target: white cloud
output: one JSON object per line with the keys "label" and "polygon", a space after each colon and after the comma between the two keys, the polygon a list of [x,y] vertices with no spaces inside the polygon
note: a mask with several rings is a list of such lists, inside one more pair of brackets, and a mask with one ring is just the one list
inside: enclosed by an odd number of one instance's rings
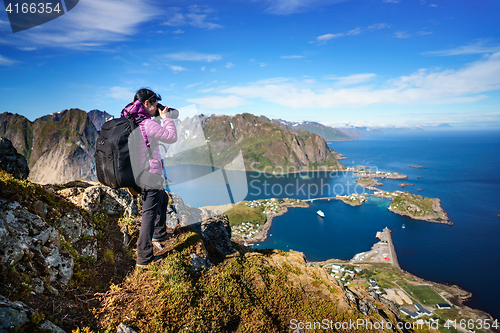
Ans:
{"label": "white cloud", "polygon": [[401,1],[399,0],[384,0],[381,2],[390,3],[398,3]]}
{"label": "white cloud", "polygon": [[305,58],[305,56],[299,55],[292,55],[288,56],[282,56],[279,58],[284,59],[300,59]]}
{"label": "white cloud", "polygon": [[180,29],[178,29],[174,31],[171,33],[176,34],[182,34],[186,32]]}
{"label": "white cloud", "polygon": [[353,85],[363,83],[370,80],[376,76],[376,74],[372,73],[365,73],[361,74],[354,74],[349,76],[341,77],[330,77],[326,79],[331,80],[336,80],[338,85],[340,86]]}
{"label": "white cloud", "polygon": [[163,24],[169,26],[191,26],[196,28],[207,29],[209,30],[223,28],[223,26],[219,24],[213,22],[213,20],[217,20],[217,18],[209,18],[209,15],[213,13],[213,10],[206,6],[191,5],[187,8],[187,12],[183,13],[181,8],[171,7],[168,11],[170,16],[168,20]]}
{"label": "white cloud", "polygon": [[322,45],[326,44],[330,40],[347,36],[355,36],[360,34],[366,31],[369,31],[378,30],[390,27],[391,26],[386,23],[377,23],[369,26],[364,29],[358,27],[349,31],[345,32],[335,33],[330,33],[318,36],[315,41],[308,42],[311,43],[315,43],[318,45]]}
{"label": "white cloud", "polygon": [[206,97],[202,98],[190,99],[187,100],[188,102],[198,104],[201,108],[206,109],[217,110],[224,109],[233,108],[249,104],[249,102],[239,97],[232,95],[226,97],[216,96]]}
{"label": "white cloud", "polygon": [[433,34],[433,32],[429,31],[418,31],[416,34],[416,35],[421,36],[423,36]]}
{"label": "white cloud", "polygon": [[192,84],[186,86],[185,89],[187,89],[195,87],[204,83],[205,82],[200,82]]}
{"label": "white cloud", "polygon": [[347,31],[347,35],[359,35],[362,31],[362,29],[358,27],[354,29],[348,32]]}
{"label": "white cloud", "polygon": [[375,23],[377,24],[373,24],[367,27],[369,28],[366,29],[381,29],[388,28],[390,25],[386,23]]}
{"label": "white cloud", "polygon": [[201,68],[201,71],[205,71],[206,69],[205,65],[204,67],[203,65]]}
{"label": "white cloud", "polygon": [[326,34],[316,37],[317,41],[321,42],[325,42],[332,39],[342,37],[345,35],[342,33],[337,33],[335,34]]}
{"label": "white cloud", "polygon": [[1,54],[0,56],[0,66],[11,66],[15,61],[2,56]]}
{"label": "white cloud", "polygon": [[229,62],[227,64],[226,62],[226,67],[229,69],[235,66],[233,63]]}
{"label": "white cloud", "polygon": [[35,47],[18,47],[19,50],[26,51],[34,51],[38,49]]}
{"label": "white cloud", "polygon": [[[374,105],[436,104],[473,102],[486,98],[485,92],[500,90],[500,52],[499,52],[458,70],[449,70],[433,71],[422,69],[415,72],[408,76],[403,76],[387,81],[381,86],[377,87],[373,85],[345,88],[328,85],[320,85],[310,81],[285,81],[281,79],[250,83],[246,85],[227,88],[220,90],[221,93],[244,98],[257,98],[286,107],[297,108],[331,108],[362,107]],[[345,77],[346,82],[349,79],[353,81],[372,78],[373,74],[358,74]]]}
{"label": "white cloud", "polygon": [[0,43],[18,45],[58,47],[74,49],[90,49],[97,48],[109,43],[126,40],[128,36],[135,34],[140,24],[151,21],[154,16],[161,15],[161,10],[153,5],[150,1],[130,0],[81,0],[74,9],[57,19],[25,31],[21,34],[15,34],[15,38],[9,36],[1,39]]}
{"label": "white cloud", "polygon": [[188,61],[207,62],[209,63],[213,61],[217,61],[222,59],[222,55],[210,54],[205,54],[190,52],[178,52],[180,53],[167,54],[163,56],[165,58],[170,60],[179,61]]}
{"label": "white cloud", "polygon": [[302,12],[313,10],[329,5],[333,4],[348,1],[346,0],[265,0],[270,6],[265,10],[269,13],[279,15],[287,15]]}
{"label": "white cloud", "polygon": [[404,31],[398,31],[395,33],[395,37],[398,38],[408,38],[412,36]]}
{"label": "white cloud", "polygon": [[132,101],[134,97],[135,93],[136,92],[128,88],[116,86],[109,89],[109,96],[115,99],[127,101]]}
{"label": "white cloud", "polygon": [[470,44],[464,46],[460,46],[454,49],[437,51],[426,52],[423,54],[428,55],[447,56],[460,55],[474,54],[493,53],[500,52],[500,46],[496,45],[484,45],[489,41],[485,40],[480,40]]}
{"label": "white cloud", "polygon": [[188,70],[185,68],[184,67],[171,65],[171,66],[168,67],[176,73]]}

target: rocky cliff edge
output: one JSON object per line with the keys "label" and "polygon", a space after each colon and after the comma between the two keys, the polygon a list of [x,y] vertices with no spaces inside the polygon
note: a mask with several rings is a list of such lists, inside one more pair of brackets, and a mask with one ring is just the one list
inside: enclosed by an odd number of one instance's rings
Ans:
{"label": "rocky cliff edge", "polygon": [[[180,197],[173,195],[168,209],[168,223],[171,238],[155,245],[155,254],[162,258],[145,269],[135,269],[135,243],[140,225],[141,200],[124,190],[114,190],[93,182],[76,181],[61,185],[40,185],[16,178],[4,171],[0,171],[0,251],[2,264],[0,274],[0,333],[14,329],[19,332],[50,330],[56,332],[128,331],[145,332],[178,332],[182,330],[197,332],[295,332],[293,323],[323,321],[329,325],[358,320],[368,323],[390,322],[395,326],[399,320],[397,307],[392,303],[362,288],[345,289],[321,269],[308,266],[301,253],[272,250],[257,251],[231,242],[227,216],[217,211],[200,210],[184,205]],[[364,331],[381,331],[374,328]]]}

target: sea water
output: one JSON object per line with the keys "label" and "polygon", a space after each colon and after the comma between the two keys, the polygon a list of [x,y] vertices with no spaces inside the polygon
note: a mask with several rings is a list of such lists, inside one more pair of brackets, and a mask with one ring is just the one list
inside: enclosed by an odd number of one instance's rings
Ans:
{"label": "sea water", "polygon": [[[466,305],[486,311],[500,319],[500,290],[498,286],[500,271],[500,218],[496,216],[500,211],[500,131],[482,131],[467,131],[425,132],[393,135],[375,135],[355,141],[335,142],[328,146],[349,158],[341,161],[348,167],[363,165],[389,172],[396,172],[408,175],[407,180],[379,180],[385,185],[377,187],[386,191],[403,190],[427,197],[441,199],[441,204],[454,225],[448,225],[421,221],[397,215],[387,210],[389,199],[370,197],[362,206],[352,207],[340,201],[316,201],[308,209],[294,208],[288,213],[275,218],[267,239],[258,248],[268,247],[286,250],[292,249],[304,252],[308,260],[324,260],[329,258],[350,259],[357,253],[368,251],[375,242],[375,232],[387,227],[393,231],[392,236],[401,268],[425,279],[443,283],[454,283],[473,293],[473,297]],[[324,220],[315,214],[319,208],[326,214]],[[402,183],[411,183],[415,186],[398,187]],[[333,178],[332,182],[346,182],[347,177],[342,180]],[[410,168],[409,165],[426,167],[424,169]]]}
{"label": "sea water", "polygon": [[[382,179],[380,189],[388,191],[403,190],[431,198],[439,198],[453,225],[425,222],[397,215],[387,210],[391,200],[370,196],[362,206],[352,207],[338,200],[319,200],[311,203],[309,208],[290,208],[288,213],[274,218],[267,239],[254,247],[303,251],[308,260],[317,261],[331,258],[350,259],[357,253],[368,251],[377,240],[375,234],[386,227],[390,228],[401,268],[427,280],[456,283],[474,294],[468,306],[486,311],[500,319],[500,289],[498,285],[500,270],[500,212],[500,130],[479,131],[451,131],[435,132],[425,131],[411,134],[373,135],[355,141],[335,142],[328,145],[348,158],[341,161],[346,167],[367,166],[381,171],[402,173],[409,177],[405,180]],[[353,172],[315,172],[284,175],[273,175],[247,171],[246,200],[287,197],[305,199],[363,192],[363,188],[355,186]],[[227,188],[223,181],[203,178],[214,171],[211,167],[182,166],[169,170],[168,176],[181,184],[183,177],[203,179],[198,185],[178,186],[176,192],[190,205],[196,207],[228,203]],[[242,179],[241,172],[227,171],[227,179]],[[316,215],[317,209],[325,212],[325,219]],[[411,183],[415,186],[399,187],[400,183]],[[409,168],[410,165],[426,167],[423,169]],[[243,192],[235,185],[234,192]]]}

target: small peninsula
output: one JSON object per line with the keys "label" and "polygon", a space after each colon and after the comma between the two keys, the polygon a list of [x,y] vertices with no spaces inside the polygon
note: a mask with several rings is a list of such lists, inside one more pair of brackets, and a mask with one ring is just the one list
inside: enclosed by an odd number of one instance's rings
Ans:
{"label": "small peninsula", "polygon": [[[238,203],[231,209],[225,212],[228,217],[232,232],[232,241],[242,244],[246,243],[263,242],[267,237],[268,231],[272,224],[273,218],[284,214],[288,211],[288,207],[299,207],[306,208],[310,206],[307,203],[298,199],[291,199],[287,198],[281,199],[272,198],[270,199],[265,199],[249,201],[243,201]],[[217,209],[216,206],[209,209]]]}
{"label": "small peninsula", "polygon": [[351,205],[352,206],[358,206],[362,205],[365,201],[366,199],[365,197],[370,195],[364,193],[362,194],[352,193],[354,194],[348,195],[338,195],[334,198],[337,200],[340,200],[347,204]]}

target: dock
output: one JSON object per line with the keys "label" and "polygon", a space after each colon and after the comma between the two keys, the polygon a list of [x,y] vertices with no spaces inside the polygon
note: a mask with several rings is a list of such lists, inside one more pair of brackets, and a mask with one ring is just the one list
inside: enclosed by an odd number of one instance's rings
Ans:
{"label": "dock", "polygon": [[377,232],[377,236],[376,237],[383,241],[387,243],[389,248],[390,262],[392,265],[399,269],[401,269],[400,268],[397,257],[392,239],[391,232],[391,230],[386,227],[387,228],[384,228],[382,232]]}
{"label": "dock", "polygon": [[383,231],[377,232],[376,236],[380,241],[374,245],[370,251],[356,254],[350,263],[389,263],[400,270],[400,268],[394,246],[392,241],[391,230],[386,227]]}

